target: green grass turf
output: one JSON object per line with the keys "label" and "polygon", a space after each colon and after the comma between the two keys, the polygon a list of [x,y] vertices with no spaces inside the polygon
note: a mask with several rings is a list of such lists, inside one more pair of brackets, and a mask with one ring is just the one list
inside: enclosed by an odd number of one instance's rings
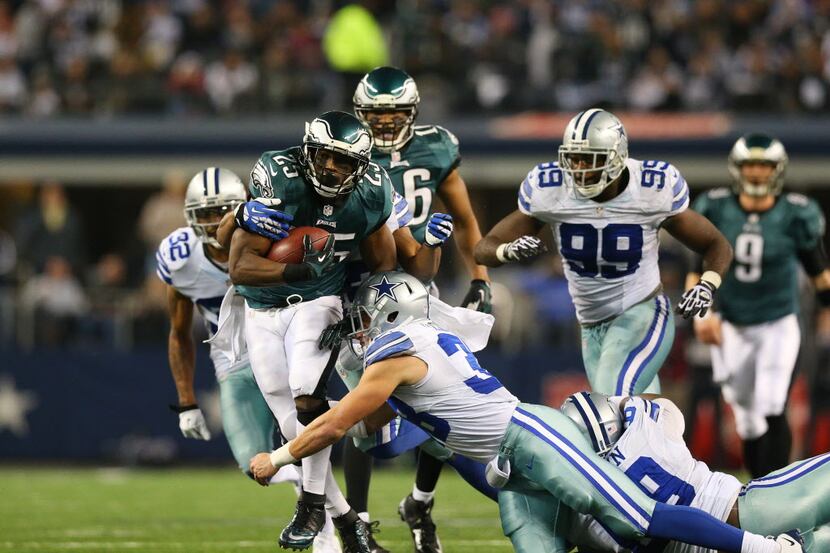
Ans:
{"label": "green grass turf", "polygon": [[[80,468],[30,468],[0,468],[0,551],[26,552],[65,551],[193,552],[212,551],[252,553],[282,551],[275,545],[279,532],[291,517],[296,497],[292,487],[286,483],[262,489],[232,468],[135,470]],[[445,551],[510,552],[509,542],[502,536],[495,503],[480,495],[449,469],[442,474],[437,491],[436,507],[433,513]],[[395,553],[414,550],[407,528],[397,515],[397,504],[411,489],[414,472],[390,469],[375,471],[370,494],[370,510],[372,517],[381,521],[380,542]]]}

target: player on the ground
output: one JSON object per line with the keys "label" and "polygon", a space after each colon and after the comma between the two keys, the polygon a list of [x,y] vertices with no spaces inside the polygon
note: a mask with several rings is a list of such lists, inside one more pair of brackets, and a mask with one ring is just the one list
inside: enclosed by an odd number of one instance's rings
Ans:
{"label": "player on the ground", "polygon": [[[247,200],[246,188],[237,175],[226,169],[210,166],[194,176],[187,187],[184,213],[189,226],[177,229],[161,242],[156,255],[158,277],[167,284],[168,308],[171,326],[168,344],[168,357],[178,396],[178,405],[172,407],[179,415],[179,427],[186,438],[208,440],[212,438],[194,392],[195,344],[191,329],[194,307],[198,308],[211,336],[216,332],[220,305],[230,285],[228,273],[228,251],[221,246],[215,236],[220,219]],[[276,428],[273,417],[255,382],[247,354],[234,363],[212,343],[209,351],[219,386],[223,430],[237,464],[247,475],[250,458],[264,447],[273,447]],[[328,522],[326,528],[314,541],[315,551],[340,551],[332,525]],[[297,483],[298,477],[294,468],[289,466],[288,480]]]}
{"label": "player on the ground", "polygon": [[[731,525],[753,532],[779,533],[798,527],[805,541],[804,552],[830,552],[830,482],[830,453],[795,463],[786,468],[743,485],[732,475],[710,471],[706,464],[694,459],[683,439],[685,424],[682,413],[669,399],[657,397],[610,397],[603,394],[580,392],[569,397],[562,406],[562,412],[569,416],[589,438],[596,452],[621,469],[645,493],[657,501],[696,507]],[[581,516],[570,518],[570,540],[592,550],[628,552],[632,547],[597,524]],[[709,553],[708,549],[673,542],[665,551],[675,553]],[[567,510],[559,511],[560,517],[568,517]]]}
{"label": "player on the ground", "polygon": [[[271,240],[248,231],[261,215],[261,202],[250,202],[237,210],[239,226],[232,235],[229,263],[232,280],[246,301],[245,332],[249,355],[256,380],[287,439],[291,437],[329,409],[325,396],[326,384],[336,358],[332,352],[318,350],[317,339],[324,329],[342,318],[342,307],[339,295],[345,284],[345,260],[358,249],[371,271],[386,270],[396,267],[395,243],[385,223],[392,211],[392,186],[385,171],[370,161],[372,138],[355,116],[342,112],[327,112],[308,123],[302,146],[263,153],[251,172],[250,195],[277,204],[286,218],[296,226],[318,226],[333,233],[319,253],[308,245],[302,264],[280,263],[264,258],[271,245]],[[285,547],[307,548],[324,523],[326,497],[333,505],[335,525],[341,530],[346,550],[368,550],[365,525],[341,495],[329,468],[330,447],[303,461],[303,492],[291,523],[282,531],[279,543]],[[284,229],[276,225],[274,239],[285,235]]]}
{"label": "player on the ground", "polygon": [[[694,319],[694,329],[699,340],[711,345],[713,376],[735,414],[737,431],[743,442],[746,466],[754,477],[785,466],[789,462],[791,435],[785,412],[790,384],[800,345],[798,276],[797,265],[799,261],[813,281],[822,305],[830,304],[830,275],[823,243],[825,223],[821,209],[814,201],[800,194],[790,193],[781,195],[788,158],[783,144],[775,138],[761,134],[747,134],[736,141],[729,155],[729,169],[734,181],[732,189],[718,188],[696,198],[693,208],[707,218],[727,237],[735,252],[735,262],[725,276],[717,313]],[[698,271],[688,274],[687,284],[697,278]]]}
{"label": "player on the ground", "polygon": [[690,194],[685,180],[674,166],[662,161],[640,161],[628,157],[628,140],[621,121],[611,113],[592,108],[575,116],[566,127],[558,162],[542,163],[531,170],[519,188],[518,209],[499,222],[476,247],[476,260],[491,267],[532,258],[546,249],[537,235],[546,223],[554,232],[582,332],[582,356],[592,390],[626,396],[659,388],[657,374],[671,347],[675,331],[669,298],[662,293],[658,262],[659,230],[664,228],[686,246],[702,255],[705,272],[676,308],[686,318],[708,308],[732,257],[729,244],[711,223],[694,211],[687,210]]}
{"label": "player on the ground", "polygon": [[[488,313],[492,310],[488,270],[474,260],[473,249],[482,238],[465,183],[458,169],[461,161],[457,137],[438,125],[415,125],[420,99],[416,82],[404,71],[394,67],[379,67],[366,74],[357,86],[353,98],[354,113],[367,125],[374,138],[372,159],[387,170],[397,192],[405,196],[413,216],[408,225],[416,240],[423,242],[428,238],[428,225],[434,208],[433,201],[436,194],[453,218],[456,245],[472,280],[461,306]],[[431,456],[419,454],[416,481],[412,491],[399,505],[399,513],[410,527],[417,553],[439,553],[441,549],[430,514],[434,503],[434,493],[443,463]],[[347,443],[343,460],[349,498],[361,502],[367,495],[372,460],[364,456]]]}
{"label": "player on the ground", "polygon": [[558,410],[519,402],[495,377],[481,367],[459,332],[476,341],[475,350],[486,345],[486,332],[475,325],[459,325],[456,333],[437,326],[429,317],[429,296],[423,284],[406,273],[389,272],[373,276],[361,287],[348,315],[355,330],[350,337],[363,347],[366,368],[359,385],[294,439],[273,452],[262,452],[252,459],[250,469],[258,480],[266,481],[280,467],[317,452],[347,434],[364,435],[393,420],[395,412],[418,425],[450,449],[479,462],[492,460],[489,466],[506,484],[498,496],[503,526],[518,552],[560,551],[550,521],[548,505],[559,499],[577,512],[594,515],[616,533],[628,539],[659,538],[679,539],[731,552],[777,553],[802,550],[797,544],[789,547],[784,539],[773,540],[738,530],[694,508],[657,503],[646,495],[619,470],[600,458],[577,426]]}

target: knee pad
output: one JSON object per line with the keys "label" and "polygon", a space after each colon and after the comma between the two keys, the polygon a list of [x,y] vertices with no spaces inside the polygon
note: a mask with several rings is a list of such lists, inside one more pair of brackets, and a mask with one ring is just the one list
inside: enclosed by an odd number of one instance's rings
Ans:
{"label": "knee pad", "polygon": [[328,402],[322,401],[319,405],[309,410],[303,410],[297,409],[297,418],[299,422],[305,426],[309,425],[314,420],[325,413],[330,409]]}

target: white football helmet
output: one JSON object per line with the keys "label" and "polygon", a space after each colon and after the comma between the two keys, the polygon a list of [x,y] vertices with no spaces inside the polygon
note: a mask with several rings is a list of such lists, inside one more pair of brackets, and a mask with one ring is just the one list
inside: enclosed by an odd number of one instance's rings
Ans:
{"label": "white football helmet", "polygon": [[[729,155],[729,170],[734,180],[733,188],[736,194],[744,193],[751,196],[760,197],[768,195],[779,195],[783,187],[785,174],[788,161],[788,156],[782,143],[775,138],[764,134],[752,133],[740,137],[733,146]],[[741,165],[748,162],[757,162],[766,163],[774,166],[774,171],[767,182],[759,184],[750,182],[741,175]]]}
{"label": "white football helmet", "polygon": [[307,124],[302,147],[302,167],[306,178],[320,196],[327,198],[335,198],[349,195],[366,172],[370,162],[373,143],[370,133],[354,115],[339,111],[328,111]]}
{"label": "white football helmet", "polygon": [[609,399],[607,395],[596,392],[579,392],[568,397],[559,409],[575,423],[588,436],[594,449],[599,455],[603,456],[609,452],[619,439],[623,432],[623,422],[619,411]]}
{"label": "white football helmet", "polygon": [[628,155],[628,142],[625,130],[619,119],[610,112],[594,108],[579,113],[568,123],[563,136],[563,142],[559,149],[559,167],[570,176],[579,195],[586,198],[591,198],[598,195],[622,174]]}
{"label": "white football helmet", "polygon": [[215,236],[216,230],[225,213],[233,211],[239,204],[244,203],[247,199],[246,187],[235,173],[227,169],[216,167],[208,167],[194,176],[189,183],[186,191],[184,213],[188,224],[202,241],[216,248],[222,248]]}

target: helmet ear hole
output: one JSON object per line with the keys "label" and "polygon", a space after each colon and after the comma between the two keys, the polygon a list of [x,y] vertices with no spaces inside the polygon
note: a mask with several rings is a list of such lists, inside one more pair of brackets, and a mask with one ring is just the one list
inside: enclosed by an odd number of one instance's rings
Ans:
{"label": "helmet ear hole", "polygon": [[400,312],[396,311],[389,314],[386,319],[386,322],[391,323],[393,323],[397,318],[399,313]]}

